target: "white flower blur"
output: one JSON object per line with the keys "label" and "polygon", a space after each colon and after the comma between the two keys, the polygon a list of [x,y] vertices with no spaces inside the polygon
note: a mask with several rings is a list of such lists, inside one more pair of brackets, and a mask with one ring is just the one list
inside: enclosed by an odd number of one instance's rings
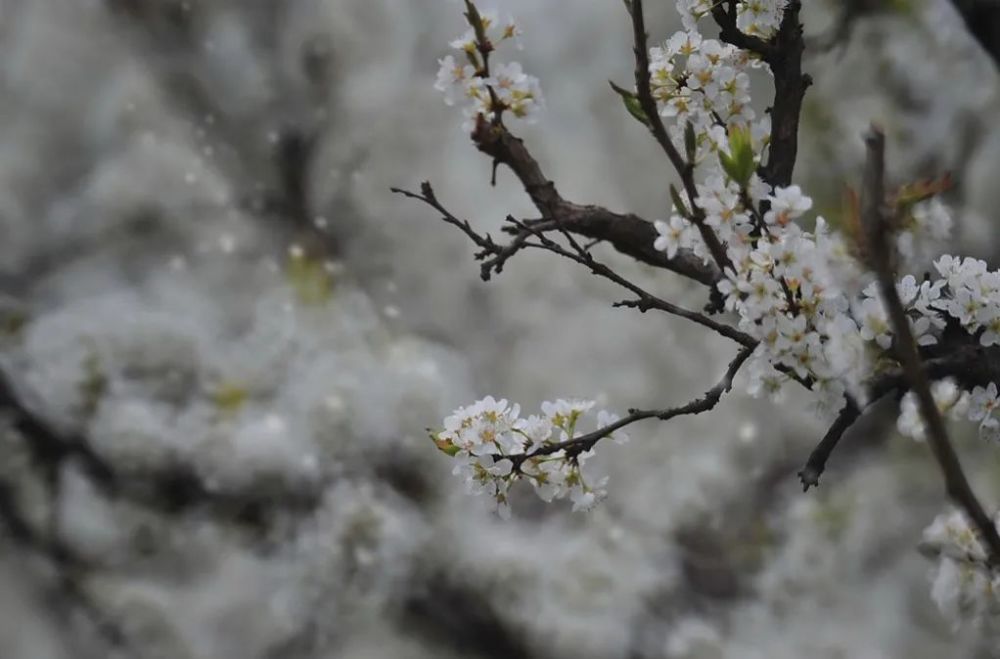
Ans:
{"label": "white flower blur", "polygon": [[[939,412],[944,416],[955,419],[960,418],[969,411],[969,394],[961,390],[952,378],[935,381],[931,386],[931,393]],[[918,441],[924,441],[926,437],[926,430],[925,423],[920,413],[917,399],[913,392],[906,392],[901,401],[901,413],[897,423],[897,428],[901,434]]]}
{"label": "white flower blur", "polygon": [[979,534],[968,522],[964,514],[956,510],[939,515],[924,531],[922,547],[925,552],[936,556],[937,560],[932,575],[931,597],[944,617],[956,628],[966,622],[977,625],[1000,614],[1000,575],[987,566],[985,549],[980,541]]}

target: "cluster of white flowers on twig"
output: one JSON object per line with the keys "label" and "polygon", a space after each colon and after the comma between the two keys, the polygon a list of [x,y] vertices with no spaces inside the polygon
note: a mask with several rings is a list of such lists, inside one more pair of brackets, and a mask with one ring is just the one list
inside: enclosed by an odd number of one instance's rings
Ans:
{"label": "cluster of white flowers on twig", "polygon": [[[520,416],[520,406],[489,396],[469,406],[460,408],[444,420],[444,429],[432,435],[438,448],[456,458],[454,473],[463,477],[470,493],[487,495],[492,498],[501,517],[508,517],[510,513],[508,494],[510,486],[518,479],[529,481],[540,498],[546,502],[569,497],[575,510],[588,510],[605,497],[607,478],[595,479],[584,476],[583,465],[594,453],[593,449],[585,449],[576,441],[582,436],[581,421],[588,416],[596,423],[596,430],[618,421],[618,417],[603,410],[591,415],[595,401],[561,399],[542,403],[540,415]],[[627,435],[619,431],[609,434],[618,444],[627,441]]]}
{"label": "cluster of white flowers on twig", "polygon": [[651,89],[661,116],[677,120],[669,129],[676,140],[680,141],[687,122],[691,122],[698,135],[693,161],[700,162],[707,156],[727,147],[726,127],[731,125],[750,126],[758,152],[771,133],[769,116],[754,122],[756,114],[751,106],[749,68],[762,68],[762,62],[745,51],[716,40],[703,38],[699,31],[677,32],[663,44],[650,50],[650,67]]}
{"label": "cluster of white flowers on twig", "polygon": [[511,17],[502,23],[495,12],[480,12],[470,3],[468,18],[471,26],[466,33],[451,42],[450,46],[457,51],[459,55],[448,55],[441,59],[435,88],[444,93],[446,104],[466,103],[463,109],[466,119],[462,129],[470,132],[480,117],[490,121],[499,121],[505,110],[519,118],[534,120],[544,103],[538,79],[525,73],[519,62],[491,63],[490,56],[501,43],[513,41],[521,49],[520,29]]}
{"label": "cluster of white flowers on twig", "polygon": [[[932,392],[939,411],[942,415],[952,419],[965,419],[979,423],[979,434],[982,439],[996,442],[1000,441],[1000,420],[996,415],[1000,402],[996,383],[991,382],[985,387],[974,387],[970,392],[961,390],[952,377],[934,382]],[[919,412],[917,402],[913,392],[908,392],[902,397],[900,414],[897,424],[899,432],[918,441],[923,441],[926,436],[926,425]]]}

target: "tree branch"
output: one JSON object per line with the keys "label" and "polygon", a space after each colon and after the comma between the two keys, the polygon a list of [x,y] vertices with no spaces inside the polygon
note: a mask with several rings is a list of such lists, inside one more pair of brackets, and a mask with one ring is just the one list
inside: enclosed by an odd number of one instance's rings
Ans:
{"label": "tree branch", "polygon": [[978,530],[987,550],[989,561],[994,567],[1000,566],[1000,538],[995,525],[973,492],[947,434],[943,419],[934,400],[926,372],[895,284],[895,276],[891,266],[893,261],[885,208],[885,167],[884,160],[885,138],[880,129],[874,127],[866,138],[867,156],[862,201],[862,219],[866,235],[869,261],[877,276],[880,292],[887,310],[895,339],[894,348],[911,390],[915,393],[921,415],[928,429],[927,437],[931,450],[943,473],[947,495],[961,507]]}
{"label": "tree branch", "polygon": [[763,178],[771,185],[784,187],[791,184],[797,154],[799,121],[805,92],[812,83],[812,77],[802,73],[801,63],[805,46],[799,15],[801,7],[801,0],[789,0],[785,8],[781,24],[772,41],[772,50],[764,57],[774,75],[775,96],[771,109],[772,130],[768,161],[763,170]]}
{"label": "tree branch", "polygon": [[619,214],[597,205],[581,205],[568,201],[561,196],[554,183],[545,176],[539,164],[524,145],[523,140],[512,135],[506,127],[480,120],[472,136],[479,150],[510,169],[520,181],[525,191],[542,216],[543,220],[556,221],[567,231],[593,239],[605,240],[620,252],[645,263],[671,271],[708,286],[712,286],[721,279],[721,270],[706,264],[689,250],[680,250],[672,260],[652,246],[658,235],[653,223],[632,214]]}
{"label": "tree branch", "polygon": [[711,13],[714,20],[720,29],[720,40],[741,49],[749,51],[758,55],[763,59],[773,56],[776,47],[774,43],[744,33],[737,28],[736,15],[731,11],[732,7],[727,8],[722,2],[717,2],[712,5]]}
{"label": "tree branch", "polygon": [[[684,308],[657,297],[594,258],[592,254],[575,240],[570,232],[555,219],[546,223],[527,223],[508,216],[506,221],[511,225],[514,238],[506,245],[496,243],[491,236],[477,232],[467,220],[459,219],[439,202],[431,185],[425,181],[419,193],[393,187],[392,192],[424,202],[440,213],[443,221],[460,229],[480,248],[475,258],[482,261],[481,274],[484,280],[489,279],[491,272],[501,272],[507,259],[523,249],[532,248],[548,251],[578,263],[590,269],[592,273],[615,283],[636,295],[638,300],[618,303],[614,306],[627,306],[637,308],[643,311],[655,309],[692,321],[740,344],[747,347],[755,347],[758,343],[751,336],[737,329],[696,312]],[[546,236],[548,230],[558,230],[565,236],[572,249],[568,249]]]}
{"label": "tree branch", "polygon": [[772,130],[768,161],[761,169],[761,177],[770,185],[784,187],[791,184],[793,171],[797,156],[797,137],[802,104],[806,90],[812,83],[811,76],[802,73],[801,63],[805,45],[800,19],[801,0],[789,0],[785,7],[780,26],[776,34],[768,41],[742,33],[737,27],[735,15],[720,3],[716,3],[712,10],[713,18],[720,28],[720,40],[758,55],[769,65],[774,77],[775,95],[770,111]]}
{"label": "tree branch", "polygon": [[[934,380],[952,378],[964,389],[987,386],[991,382],[1000,381],[1000,346],[982,346],[971,336],[965,342],[920,348],[924,369],[929,379]],[[855,416],[845,407],[809,457],[804,468],[798,473],[805,489],[818,485],[818,480],[824,471],[825,463],[837,446],[841,436],[865,411],[860,409]],[[908,379],[902,370],[896,369],[876,378],[868,387],[869,406],[890,394],[901,394],[908,389]],[[943,347],[943,353],[929,358],[926,353]]]}
{"label": "tree branch", "polygon": [[861,415],[861,410],[853,400],[848,397],[845,406],[839,413],[837,417],[820,442],[810,455],[804,467],[798,474],[800,480],[803,486],[803,491],[808,491],[810,487],[818,486],[820,477],[824,471],[827,461],[843,435]]}
{"label": "tree branch", "polygon": [[533,247],[546,250],[585,266],[593,273],[617,284],[638,296],[638,300],[615,303],[615,307],[630,307],[644,311],[655,309],[686,319],[707,328],[752,350],[758,343],[753,337],[737,329],[714,320],[702,314],[685,309],[651,294],[598,261],[587,251],[574,243],[575,252],[569,251],[543,234],[508,215],[508,220],[524,230],[533,232],[539,241],[538,243],[525,243],[525,247]]}
{"label": "tree branch", "polygon": [[[577,254],[571,253],[546,237],[539,235],[539,243],[524,242],[524,246],[547,250],[591,268],[592,273],[609,279],[636,294],[638,298],[634,300],[627,300],[615,303],[614,306],[634,308],[643,312],[653,309],[659,310],[685,318],[712,330],[752,350],[760,343],[750,335],[730,326],[719,323],[704,315],[684,309],[650,294],[597,261],[584,249],[577,246]],[[796,374],[793,369],[783,365],[776,365],[776,369],[808,390],[812,387],[812,381]],[[516,226],[530,231],[531,227],[508,216],[508,220]]]}
{"label": "tree branch", "polygon": [[642,410],[632,409],[626,417],[585,435],[560,442],[545,445],[531,452],[523,454],[503,456],[512,461],[515,471],[527,460],[563,451],[570,457],[589,451],[600,440],[625,427],[639,421],[654,418],[664,421],[683,415],[696,415],[713,409],[719,402],[723,394],[731,390],[735,376],[753,351],[753,347],[744,347],[730,363],[722,380],[700,397],[682,406],[659,410]]}

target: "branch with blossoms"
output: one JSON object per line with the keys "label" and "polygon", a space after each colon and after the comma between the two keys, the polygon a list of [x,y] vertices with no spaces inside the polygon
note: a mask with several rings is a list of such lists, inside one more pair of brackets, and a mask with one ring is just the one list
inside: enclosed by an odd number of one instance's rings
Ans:
{"label": "branch with blossoms", "polygon": [[694,176],[696,149],[696,137],[692,140],[693,126],[686,129],[685,139],[686,159],[681,156],[668,133],[661,118],[654,98],[649,55],[642,0],[632,0],[627,7],[632,18],[635,64],[636,99],[642,112],[641,117],[681,178],[689,206],[685,207],[684,201],[678,198],[676,191],[671,189],[677,209],[685,208],[686,219],[695,226],[716,265],[723,270],[732,266],[726,251],[712,227],[708,226],[706,214],[698,205],[698,194]]}
{"label": "branch with blossoms", "polygon": [[[460,54],[443,57],[436,85],[449,105],[465,100],[465,127],[478,149],[493,159],[494,171],[505,165],[519,180],[542,217],[523,219],[508,217],[503,231],[513,237],[506,244],[475,230],[469,222],[456,217],[442,205],[428,182],[417,192],[396,188],[392,190],[433,207],[444,221],[460,229],[475,243],[484,281],[501,272],[510,259],[526,249],[542,249],[568,259],[625,288],[635,296],[614,306],[663,311],[695,322],[739,343],[743,347],[729,379],[760,349],[761,341],[755,333],[709,316],[727,306],[726,295],[739,297],[746,291],[733,278],[742,269],[732,258],[740,254],[732,249],[739,225],[747,225],[744,234],[755,238],[770,233],[769,225],[782,227],[811,208],[811,203],[797,188],[775,189],[762,178],[767,168],[762,159],[770,139],[769,117],[757,121],[750,106],[748,68],[765,66],[761,53],[783,63],[802,56],[796,6],[785,13],[733,5],[725,14],[756,43],[756,53],[746,54],[733,45],[705,39],[693,28],[650,50],[642,1],[626,3],[633,30],[636,92],[615,87],[630,111],[654,135],[680,180],[682,193],[669,184],[675,213],[671,219],[651,223],[634,215],[568,201],[561,195],[521,139],[512,134],[504,122],[508,116],[530,120],[544,106],[539,83],[516,63],[492,63],[500,45],[520,38],[520,29],[512,22],[501,23],[495,15],[480,13],[473,2],[465,2],[468,32],[451,44]],[[711,298],[704,314],[689,310],[653,295],[593,256],[591,246],[606,241],[621,253],[708,286]],[[776,385],[794,381],[809,388],[815,383],[811,374],[789,363],[777,363],[769,374]],[[785,304],[797,308],[795,282],[777,278]],[[796,130],[791,130],[791,150],[787,140],[773,154],[790,153],[794,163]],[[711,6],[692,6],[686,23],[710,13]],[[680,57],[688,59],[683,76],[673,70]],[[723,30],[725,39],[740,42],[731,30]],[[783,21],[793,26],[779,37]],[[790,43],[787,35],[799,36],[798,44]],[[759,377],[758,388],[772,387]],[[708,174],[707,181],[699,182],[698,175]],[[576,237],[590,241],[584,248]],[[701,110],[692,102],[701,98]]]}
{"label": "branch with blossoms", "polygon": [[[887,239],[887,221],[884,199],[885,164],[884,160],[885,138],[880,129],[874,128],[866,138],[868,150],[862,213],[866,232],[869,263],[876,274],[880,293],[885,301],[895,339],[893,347],[918,404],[921,418],[928,429],[927,440],[944,476],[947,493],[975,525],[987,549],[988,564],[1000,567],[1000,536],[995,525],[972,490],[948,436],[943,417],[934,396],[922,362],[917,341],[911,328],[906,309],[897,290],[894,273],[891,264],[891,249]],[[993,385],[994,397],[997,388]]]}
{"label": "branch with blossoms", "polygon": [[741,350],[730,364],[721,380],[701,397],[681,406],[660,410],[630,410],[624,419],[602,410],[596,413],[596,430],[584,433],[579,430],[580,420],[588,416],[595,401],[562,400],[541,403],[541,415],[520,416],[520,406],[488,397],[468,407],[460,408],[444,420],[444,429],[431,435],[438,448],[455,459],[454,473],[463,476],[468,490],[474,494],[486,493],[496,502],[499,514],[504,517],[510,516],[508,493],[515,481],[526,479],[545,502],[569,497],[575,510],[589,509],[605,497],[607,478],[597,479],[584,474],[584,464],[594,453],[595,444],[607,437],[620,444],[629,441],[622,429],[636,422],[648,419],[668,420],[682,415],[695,415],[714,409],[726,392],[730,391],[736,374],[754,349],[750,347]]}
{"label": "branch with blossoms", "polygon": [[[541,215],[537,226],[549,230],[556,219],[562,229],[592,240],[607,242],[620,252],[650,265],[669,270],[705,285],[712,285],[722,274],[685,249],[667,255],[653,248],[657,233],[652,223],[633,214],[621,214],[599,206],[572,202],[562,196],[521,140],[510,132],[503,121],[506,112],[531,122],[544,105],[537,79],[524,73],[518,63],[503,64],[490,68],[486,55],[494,53],[499,45],[517,39],[520,32],[512,20],[502,24],[495,15],[466,11],[466,19],[474,24],[477,15],[481,24],[479,31],[473,24],[464,36],[452,42],[451,46],[459,51],[459,59],[450,54],[441,60],[436,87],[444,93],[446,102],[450,105],[466,100],[464,130],[470,131],[475,145],[494,160],[494,173],[499,165],[507,166],[518,179]],[[466,6],[474,9],[474,3],[468,2]]]}
{"label": "branch with blossoms", "polygon": [[[721,278],[721,270],[684,248],[666,253],[653,247],[657,236],[655,225],[633,214],[618,213],[599,206],[579,204],[566,200],[558,191],[554,183],[545,176],[539,164],[525,146],[523,140],[516,137],[502,124],[494,125],[481,121],[476,123],[472,137],[479,150],[493,158],[494,166],[505,165],[515,174],[542,217],[536,220],[527,220],[526,224],[543,231],[556,230],[565,231],[593,240],[607,242],[618,251],[644,263],[668,270],[710,287]],[[523,238],[526,232],[514,231],[516,237]],[[488,279],[490,274],[489,270],[483,273],[483,279]],[[500,273],[495,266],[492,271]],[[502,268],[502,262],[495,265]]]}
{"label": "branch with blossoms", "polygon": [[[491,64],[501,44],[520,36],[520,30],[466,1],[467,35],[452,43],[468,63],[458,64],[453,56],[443,58],[436,85],[449,104],[464,103],[465,127],[477,148],[492,159],[495,173],[503,165],[519,180],[541,217],[505,220],[508,243],[494,239],[448,211],[426,182],[419,192],[393,190],[430,206],[477,245],[482,279],[490,279],[525,249],[543,250],[574,262],[636,296],[614,306],[667,312],[706,327],[741,344],[722,381],[696,402],[657,411],[630,410],[624,418],[601,411],[585,433],[579,423],[590,417],[593,401],[543,403],[541,414],[521,418],[519,407],[490,397],[456,411],[432,437],[439,448],[457,459],[456,469],[473,491],[488,493],[506,515],[509,489],[516,480],[528,480],[544,500],[568,496],[578,508],[588,508],[604,495],[604,480],[583,472],[582,465],[603,438],[622,440],[621,429],[642,419],[666,419],[713,409],[741,372],[750,394],[777,397],[791,384],[809,389],[817,412],[832,423],[798,475],[806,489],[815,486],[843,436],[875,401],[891,396],[900,401],[899,433],[928,443],[945,477],[947,491],[974,526],[984,564],[995,565],[1000,539],[990,518],[972,492],[943,429],[944,418],[976,420],[983,438],[1000,439],[1000,275],[980,261],[933,253],[948,236],[953,220],[937,196],[951,184],[947,177],[888,187],[883,166],[864,180],[863,194],[851,192],[839,232],[817,215],[804,227],[813,202],[792,180],[798,148],[799,117],[810,77],[802,71],[803,37],[798,0],[678,0],[684,29],[650,48],[641,0],[624,2],[632,25],[635,68],[635,91],[612,84],[629,114],[648,130],[665,155],[678,185],[667,181],[666,218],[654,221],[564,199],[527,147],[505,124],[510,117],[531,120],[543,106],[540,83],[516,64]],[[591,248],[604,241],[621,253],[707,286],[711,298],[703,313],[687,310],[652,294],[593,255]],[[751,104],[751,69],[772,74],[775,101],[767,114],[758,118]],[[721,39],[704,38],[698,26],[707,19],[716,22]]]}

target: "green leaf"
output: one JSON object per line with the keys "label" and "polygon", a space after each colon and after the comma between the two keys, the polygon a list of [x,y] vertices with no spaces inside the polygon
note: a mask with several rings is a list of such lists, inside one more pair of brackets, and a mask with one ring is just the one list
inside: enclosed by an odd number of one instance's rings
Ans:
{"label": "green leaf", "polygon": [[756,168],[756,164],[753,149],[750,129],[746,127],[731,126],[729,130],[729,155],[719,151],[720,164],[728,176],[742,187],[746,187]]}
{"label": "green leaf", "polygon": [[632,116],[645,126],[650,127],[649,118],[642,108],[638,98],[636,94],[617,85],[612,81],[608,81],[612,88],[621,98],[626,109]]}
{"label": "green leaf", "polygon": [[679,192],[673,184],[670,184],[669,188],[671,196],[676,212],[686,219],[690,219],[690,214]]}
{"label": "green leaf", "polygon": [[483,24],[481,16],[475,4],[470,0],[466,0],[465,3],[467,9],[466,16],[468,22],[475,32],[477,39],[481,41],[481,37],[483,36]]}
{"label": "green leaf", "polygon": [[437,433],[429,432],[430,437],[438,449],[453,458],[461,449],[450,441],[445,439],[440,439]]}
{"label": "green leaf", "polygon": [[684,138],[687,159],[689,163],[693,163],[695,159],[697,147],[697,139],[693,123],[688,120],[685,127]]}
{"label": "green leaf", "polygon": [[720,150],[718,154],[720,165],[728,177],[732,180],[738,180],[739,170],[733,158],[732,158],[727,154]]}

